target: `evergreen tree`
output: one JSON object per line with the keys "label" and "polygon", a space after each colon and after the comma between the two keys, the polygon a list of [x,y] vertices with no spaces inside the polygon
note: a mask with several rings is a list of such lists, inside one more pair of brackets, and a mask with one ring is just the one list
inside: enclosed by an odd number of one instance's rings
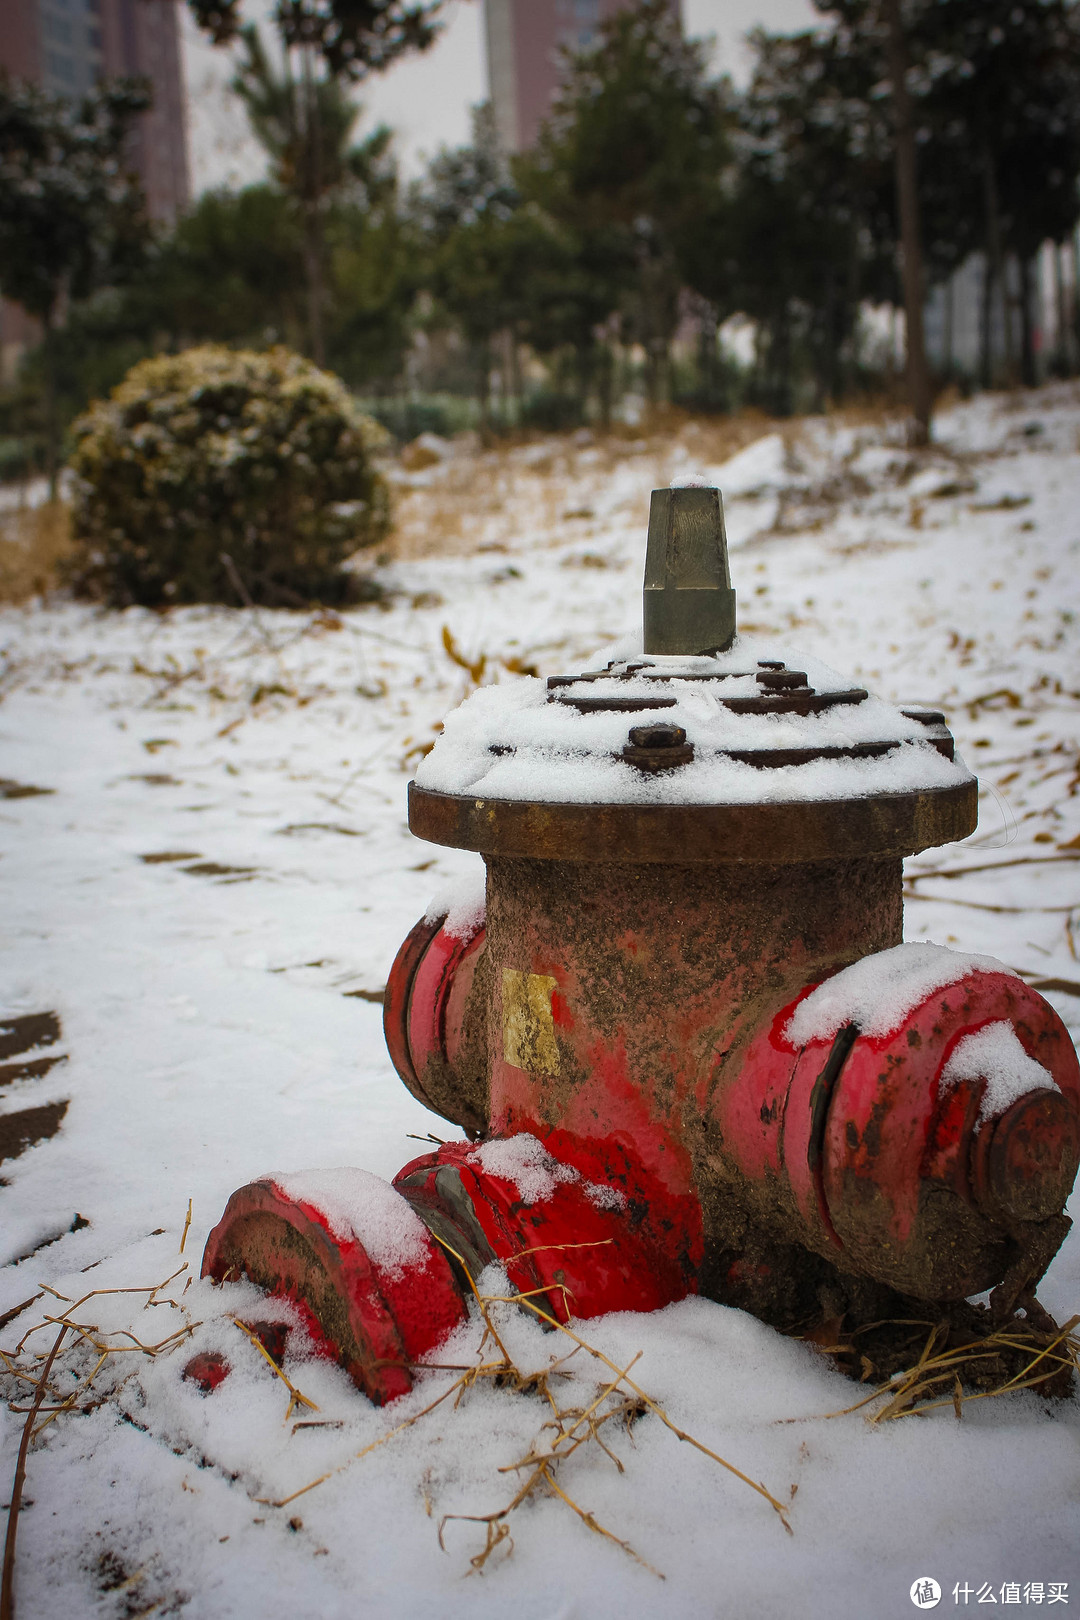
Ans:
{"label": "evergreen tree", "polygon": [[141,260],[148,236],[142,191],[127,167],[128,141],[135,118],[150,105],[149,92],[140,81],[116,81],[74,102],[53,98],[34,86],[0,75],[0,291],[41,323],[43,334],[44,433],[50,491],[54,496],[59,462],[60,427],[57,406],[55,350],[57,330],[69,307],[99,288],[127,277]]}
{"label": "evergreen tree", "polygon": [[[922,304],[927,281],[952,269],[975,247],[984,248],[989,269],[983,313],[984,381],[989,382],[990,320],[995,293],[1004,300],[1007,256],[1015,254],[1021,273],[1024,377],[1035,380],[1030,288],[1031,261],[1042,240],[1063,241],[1077,221],[1080,166],[1080,32],[1077,9],[1071,0],[815,0],[818,9],[833,19],[836,49],[863,80],[862,100],[871,116],[885,86],[890,102],[909,343],[909,375],[913,413],[919,426],[929,413],[929,385],[920,338]],[[1005,319],[1007,369],[1012,373],[1011,320]]]}
{"label": "evergreen tree", "polygon": [[938,0],[814,0],[818,10],[834,18],[837,58],[847,62],[855,75],[863,75],[867,103],[877,98],[880,85],[887,91],[896,196],[900,269],[905,313],[907,389],[913,439],[917,444],[928,441],[932,403],[932,390],[923,331],[923,313],[927,287],[919,177],[920,134],[918,97],[913,84],[913,71],[919,64],[919,25]]}
{"label": "evergreen tree", "polygon": [[542,251],[544,231],[534,214],[526,212],[498,145],[490,103],[473,110],[472,142],[457,149],[442,148],[430,165],[425,181],[413,186],[409,201],[411,221],[424,244],[427,261],[426,283],[441,312],[457,326],[467,344],[483,421],[487,423],[495,339],[504,332],[515,342],[519,323],[529,304],[528,284],[535,254]]}
{"label": "evergreen tree", "polygon": [[255,27],[240,30],[244,53],[232,85],[245,104],[253,132],[269,157],[273,181],[293,203],[300,221],[304,276],[307,289],[309,347],[313,360],[323,366],[326,356],[326,221],[329,208],[347,194],[358,205],[370,210],[394,190],[397,179],[389,155],[391,132],[382,125],[357,146],[350,142],[360,111],[337,77],[315,75],[310,49],[300,52],[300,76],[295,76],[291,52],[286,53],[282,72],[275,71]]}
{"label": "evergreen tree", "polygon": [[[354,83],[386,69],[403,54],[427,49],[436,37],[445,0],[337,0],[276,0],[272,16],[285,50],[306,50],[322,57],[331,77]],[[243,30],[241,0],[187,0],[197,24],[207,32],[215,44],[231,43]]]}
{"label": "evergreen tree", "polygon": [[725,87],[707,79],[703,44],[686,40],[663,0],[644,0],[640,6],[616,13],[602,24],[596,49],[575,55],[536,149],[518,169],[523,187],[608,275],[610,306],[620,310],[630,336],[645,348],[648,392],[655,401],[666,391],[669,349],[679,318],[679,294],[685,280],[682,263],[706,213],[716,203],[731,156],[730,117]]}
{"label": "evergreen tree", "polygon": [[209,341],[258,348],[274,342],[303,349],[307,332],[307,306],[304,294],[304,247],[301,222],[290,198],[276,186],[264,183],[235,192],[205,192],[169,234],[158,242],[140,287],[131,289],[126,300],[133,327],[163,335],[170,346],[180,348]]}
{"label": "evergreen tree", "polygon": [[1023,382],[1035,382],[1031,273],[1032,259],[1045,240],[1061,243],[1070,237],[1080,216],[1080,21],[1076,6],[1060,0],[941,0],[922,20],[931,72],[925,100],[934,128],[948,140],[954,163],[956,216],[969,222],[965,241],[983,246],[989,268],[983,312],[983,381],[990,383],[990,316],[995,292],[1005,305],[1006,370],[1013,373],[1012,327],[1006,294],[1006,261],[1013,254],[1020,270],[1021,357]]}
{"label": "evergreen tree", "polygon": [[895,241],[888,134],[875,107],[867,103],[862,77],[828,32],[773,37],[759,30],[752,38],[756,56],[755,70],[740,107],[739,169],[729,203],[715,224],[715,246],[694,283],[709,295],[708,271],[719,280],[730,304],[757,322],[756,398],[767,408],[783,415],[796,407],[800,371],[811,371],[815,406],[840,397],[851,387],[855,368],[858,318],[862,300],[894,297],[893,254]]}
{"label": "evergreen tree", "polygon": [[358,148],[348,144],[357,113],[344,88],[385,70],[404,54],[426,50],[437,36],[445,0],[277,0],[271,15],[284,51],[284,71],[279,75],[274,71],[252,25],[243,23],[241,0],[187,0],[195,19],[217,45],[241,39],[245,53],[233,85],[246,103],[253,130],[270,157],[276,180],[293,199],[303,224],[303,259],[308,305],[309,352],[319,365],[325,363],[327,311],[327,212],[346,188],[359,182],[368,190],[393,184],[386,161],[390,132],[380,129]]}

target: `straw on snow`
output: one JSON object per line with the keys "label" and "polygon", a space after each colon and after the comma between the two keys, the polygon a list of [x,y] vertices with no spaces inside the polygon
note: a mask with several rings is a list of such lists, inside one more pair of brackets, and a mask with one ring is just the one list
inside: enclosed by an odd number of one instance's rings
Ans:
{"label": "straw on snow", "polygon": [[[47,1292],[69,1308],[58,1315],[47,1314],[24,1334],[12,1353],[0,1350],[0,1359],[10,1377],[33,1388],[34,1396],[28,1409],[9,1402],[10,1411],[27,1413],[18,1452],[9,1508],[0,1589],[0,1620],[15,1620],[14,1578],[18,1525],[30,1445],[56,1417],[70,1411],[88,1412],[110,1400],[131,1376],[130,1372],[119,1385],[87,1404],[77,1406],[79,1399],[90,1392],[98,1373],[112,1355],[139,1354],[152,1358],[174,1351],[201,1324],[188,1322],[156,1344],[146,1345],[126,1328],[104,1333],[96,1324],[78,1321],[74,1314],[96,1297],[145,1293],[147,1307],[165,1304],[187,1314],[179,1300],[157,1298],[166,1287],[189,1270],[186,1262],[161,1283],[144,1287],[93,1289],[74,1302],[47,1285],[20,1309],[27,1308]],[[67,1350],[75,1354],[86,1343],[98,1354],[94,1367],[67,1396],[55,1395],[53,1405],[45,1406],[51,1373],[65,1339],[70,1334]],[[60,1329],[36,1378],[17,1363],[29,1338],[51,1324]],[[131,1339],[130,1345],[108,1344],[110,1337]]]}
{"label": "straw on snow", "polygon": [[[445,1551],[444,1528],[452,1521],[480,1522],[486,1529],[486,1544],[469,1562],[478,1573],[504,1541],[513,1547],[506,1520],[542,1484],[567,1505],[593,1533],[613,1543],[654,1574],[664,1577],[628,1543],[608,1529],[566,1492],[555,1477],[558,1465],[587,1443],[594,1440],[622,1473],[624,1466],[599,1436],[602,1425],[620,1417],[626,1426],[649,1410],[678,1438],[703,1453],[768,1501],[791,1535],[787,1509],[769,1490],[672,1422],[666,1411],[629,1376],[637,1356],[624,1369],[537,1303],[534,1294],[547,1298],[546,1290],[494,1295],[481,1293],[462,1256],[440,1237],[436,1239],[462,1266],[484,1325],[477,1363],[462,1370],[461,1376],[435,1399],[339,1465],[276,1501],[259,1497],[260,1504],[283,1509],[422,1420],[453,1396],[455,1409],[467,1391],[482,1380],[509,1385],[519,1392],[540,1394],[548,1401],[554,1417],[540,1431],[556,1429],[554,1444],[540,1452],[540,1436],[524,1457],[499,1469],[500,1474],[529,1468],[532,1472],[508,1503],[488,1514],[445,1514],[439,1523],[438,1540]],[[573,1352],[539,1371],[523,1372],[506,1347],[493,1318],[491,1308],[499,1303],[523,1308],[574,1342]],[[614,1375],[585,1408],[561,1408],[548,1384],[554,1375],[566,1377],[561,1365],[580,1350],[604,1364]],[[485,1362],[482,1357],[489,1339],[499,1351],[499,1358]],[[416,1363],[416,1369],[435,1368],[433,1363]],[[615,1402],[605,1411],[601,1410],[607,1400]]]}

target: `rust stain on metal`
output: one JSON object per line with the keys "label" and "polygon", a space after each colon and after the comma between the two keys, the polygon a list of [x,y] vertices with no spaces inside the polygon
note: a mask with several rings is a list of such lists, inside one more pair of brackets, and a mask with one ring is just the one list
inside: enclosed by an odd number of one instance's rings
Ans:
{"label": "rust stain on metal", "polygon": [[419,837],[433,843],[498,855],[565,861],[627,862],[665,865],[672,860],[709,866],[795,864],[804,862],[907,855],[968,836],[977,825],[977,784],[973,779],[949,787],[844,801],[743,804],[584,804],[478,799],[428,790],[409,783],[409,827]]}

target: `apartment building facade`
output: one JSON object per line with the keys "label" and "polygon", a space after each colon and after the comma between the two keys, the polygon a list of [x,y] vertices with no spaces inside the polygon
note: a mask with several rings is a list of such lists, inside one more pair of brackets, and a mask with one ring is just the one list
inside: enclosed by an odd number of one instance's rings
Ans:
{"label": "apartment building facade", "polygon": [[[534,143],[559,87],[563,49],[586,50],[595,42],[600,25],[608,17],[632,7],[636,0],[484,0],[489,88],[500,146],[507,152],[523,151]],[[681,21],[680,0],[668,0],[673,17]]]}
{"label": "apartment building facade", "polygon": [[[154,107],[141,118],[133,134],[131,159],[144,187],[150,216],[170,222],[191,200],[177,0],[0,0],[0,70],[37,84],[52,95],[75,98],[89,91],[100,78],[143,76],[152,82]],[[37,327],[16,305],[0,300],[0,378],[10,378],[25,347],[37,339]]]}
{"label": "apartment building facade", "polygon": [[190,194],[180,42],[176,0],[3,0],[5,23],[0,30],[0,69],[38,84],[54,95],[77,97],[92,88],[99,78],[141,75],[152,81],[154,107],[139,121],[132,158],[145,188],[150,214],[157,219],[170,220],[187,205]]}

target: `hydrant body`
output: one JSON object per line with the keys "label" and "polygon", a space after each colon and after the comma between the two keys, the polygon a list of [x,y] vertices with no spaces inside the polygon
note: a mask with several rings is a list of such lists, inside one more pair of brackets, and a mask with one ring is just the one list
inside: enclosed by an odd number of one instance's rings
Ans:
{"label": "hydrant body", "polygon": [[[424,958],[450,962],[435,997],[408,968],[408,946],[395,964],[387,1006],[388,1041],[400,1071],[419,1098],[459,1124],[500,1137],[529,1132],[561,1159],[619,1187],[659,1245],[667,1233],[687,1283],[787,1326],[809,1315],[828,1266],[928,1300],[962,1298],[1010,1279],[1014,1300],[1037,1280],[1068,1229],[1062,1213],[1080,1155],[1080,1072],[1068,1033],[1047,1003],[1012,975],[933,946],[902,946],[901,865],[895,853],[855,859],[757,863],[567,862],[488,856],[486,929],[464,938],[437,930]],[[899,980],[903,1011],[880,1036],[863,1036],[854,1020],[835,1019],[812,1039],[798,1038],[798,1011],[821,982],[870,957]],[[959,1041],[977,1030],[1001,1025],[1045,1075],[1024,1107],[1022,1092],[996,1115],[980,1116],[987,1081],[975,1073],[953,1082],[945,1072]],[[413,790],[413,819],[431,833],[428,818],[444,811]],[[417,1042],[394,1032],[406,1003]],[[996,1190],[988,1184],[989,1144],[995,1135]],[[454,955],[467,964],[459,987]]]}
{"label": "hydrant body", "polygon": [[[861,692],[722,643],[734,609],[725,556],[699,567],[692,547],[724,540],[717,492],[687,489],[654,497],[645,615],[664,648],[531,686],[517,708],[497,690],[475,695],[410,789],[410,825],[422,838],[480,852],[486,864],[486,903],[464,919],[438,912],[413,929],[389,975],[385,1030],[397,1072],[419,1100],[468,1134],[407,1165],[393,1185],[446,1259],[428,1321],[407,1347],[415,1361],[455,1316],[447,1286],[466,1296],[483,1265],[500,1259],[514,1287],[558,1321],[617,1308],[651,1309],[698,1290],[790,1329],[813,1319],[829,1289],[872,1301],[874,1288],[942,1301],[993,1288],[1002,1313],[1027,1299],[1069,1227],[1062,1211],[1080,1160],[1080,1067],[1067,1033],[1050,1006],[998,963],[902,942],[902,856],[968,835],[976,823],[976,790],[937,711],[888,709]],[[300,1279],[272,1259],[289,1241],[240,1237],[246,1212],[271,1195],[242,1188],[210,1240],[203,1269],[220,1278],[231,1266],[320,1307]],[[373,1354],[362,1374],[353,1375],[377,1399],[393,1393]],[[676,598],[681,577],[692,585],[690,608]],[[660,568],[656,546],[679,565]]]}

